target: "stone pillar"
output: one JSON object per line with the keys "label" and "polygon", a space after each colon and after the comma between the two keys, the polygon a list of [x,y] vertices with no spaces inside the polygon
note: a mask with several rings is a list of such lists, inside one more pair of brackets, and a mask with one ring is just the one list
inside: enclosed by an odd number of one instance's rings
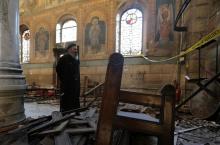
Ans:
{"label": "stone pillar", "polygon": [[26,86],[24,76],[22,75],[22,71],[21,67],[19,63],[19,10],[18,8],[19,0],[0,0],[0,127],[10,125],[16,123],[25,119],[24,110],[24,103],[23,98]]}

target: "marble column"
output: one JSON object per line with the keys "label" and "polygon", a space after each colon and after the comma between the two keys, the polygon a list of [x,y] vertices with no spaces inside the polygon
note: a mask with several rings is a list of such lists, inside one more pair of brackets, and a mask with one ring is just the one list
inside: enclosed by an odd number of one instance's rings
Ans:
{"label": "marble column", "polygon": [[25,80],[24,76],[22,75],[22,71],[21,67],[19,63],[19,11],[18,7],[19,3],[19,0],[0,0],[0,127],[10,125],[21,121],[25,119],[24,110],[24,103],[23,98],[26,87]]}

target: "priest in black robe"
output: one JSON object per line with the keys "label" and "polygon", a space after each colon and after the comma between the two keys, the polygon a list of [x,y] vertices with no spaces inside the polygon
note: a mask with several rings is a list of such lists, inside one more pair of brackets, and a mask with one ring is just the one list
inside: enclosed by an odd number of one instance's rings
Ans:
{"label": "priest in black robe", "polygon": [[80,102],[79,98],[80,94],[80,71],[79,64],[80,64],[78,52],[79,51],[76,44],[71,44],[65,49],[67,49],[67,53],[60,57],[57,64],[56,69],[57,74],[60,80],[60,87],[61,91],[60,102],[60,111],[63,112],[75,109],[80,108]]}

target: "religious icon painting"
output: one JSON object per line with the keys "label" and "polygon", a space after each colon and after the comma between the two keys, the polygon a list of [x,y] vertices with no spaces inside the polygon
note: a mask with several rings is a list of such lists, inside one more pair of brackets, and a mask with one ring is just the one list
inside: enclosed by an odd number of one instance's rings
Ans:
{"label": "religious icon painting", "polygon": [[37,33],[36,32],[35,39],[35,51],[41,53],[41,54],[45,54],[46,52],[49,48],[49,32],[42,27],[41,27]]}
{"label": "religious icon painting", "polygon": [[86,24],[85,32],[85,36],[84,43],[86,49],[86,53],[88,53],[92,54],[102,52],[104,50],[104,46],[106,42],[106,25],[104,21],[100,20],[100,18],[96,16],[95,16],[91,18],[90,22]]}
{"label": "religious icon painting", "polygon": [[[158,3],[157,8],[157,15],[156,30],[156,34],[155,41],[159,42],[161,46],[162,45],[173,41],[173,33],[172,29],[173,23],[173,7],[171,3],[166,3],[161,0],[157,0],[161,3]],[[163,2],[160,2],[161,1]]]}
{"label": "religious icon painting", "polygon": [[154,40],[155,44],[151,50],[153,50],[147,53],[157,56],[169,56],[173,54],[175,52],[174,47],[174,33],[173,28],[174,20],[174,16],[173,11],[174,13],[173,5],[174,5],[172,0],[157,0],[156,3],[156,23],[155,38]]}

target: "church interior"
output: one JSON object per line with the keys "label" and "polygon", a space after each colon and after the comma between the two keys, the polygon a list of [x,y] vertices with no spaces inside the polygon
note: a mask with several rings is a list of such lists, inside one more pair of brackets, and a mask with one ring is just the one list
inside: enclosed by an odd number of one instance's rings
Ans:
{"label": "church interior", "polygon": [[[220,0],[198,0],[194,1],[188,0],[0,0],[0,7],[0,135],[0,145],[220,145],[220,25]],[[80,108],[64,112],[60,111],[59,105],[62,94],[60,81],[55,68],[60,58],[67,53],[66,47],[72,43],[77,44],[80,75]]]}

